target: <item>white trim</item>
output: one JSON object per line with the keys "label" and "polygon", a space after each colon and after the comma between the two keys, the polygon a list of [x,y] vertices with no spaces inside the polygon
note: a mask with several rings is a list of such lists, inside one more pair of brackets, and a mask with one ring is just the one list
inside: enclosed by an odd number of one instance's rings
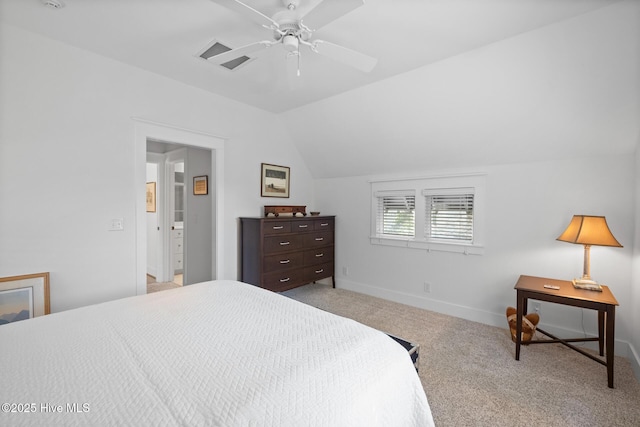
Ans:
{"label": "white trim", "polygon": [[440,179],[468,177],[486,176],[488,174],[484,172],[471,172],[469,173],[460,173],[440,174],[428,175],[424,176],[404,177],[388,177],[372,178],[368,181],[369,183],[388,182],[406,181],[421,180],[425,180]]}
{"label": "white trim", "polygon": [[638,381],[640,381],[640,357],[634,346],[629,342],[627,356],[630,362],[633,371]]}
{"label": "white trim", "polygon": [[[156,153],[147,153],[146,158],[148,163],[152,163],[157,165],[156,205],[157,219],[158,226],[163,224],[166,209],[165,205],[166,205],[164,192],[165,184],[165,163],[163,155]],[[162,237],[164,233],[161,233],[161,238],[158,239],[158,244],[155,249],[155,254],[154,254],[156,266],[155,276],[157,281],[162,282],[168,281],[166,278],[164,271],[164,265],[162,257],[166,243]]]}
{"label": "white trim", "polygon": [[464,254],[465,255],[484,255],[484,246],[473,244],[456,243],[454,242],[440,243],[432,241],[425,241],[412,238],[392,237],[385,235],[372,235],[370,238],[370,244],[419,249],[426,250],[427,252],[438,251]]}
{"label": "white trim", "polygon": [[[162,224],[163,229],[172,231],[162,233],[163,241],[162,264],[164,269],[163,274],[167,281],[173,281],[175,278],[175,254],[173,250],[173,233],[172,227],[175,223],[175,214],[174,210],[175,202],[175,194],[174,190],[175,182],[175,164],[181,162],[185,164],[184,176],[187,177],[187,152],[186,147],[165,153],[164,158],[164,173],[165,177],[164,186],[165,213]],[[187,263],[188,259],[185,257],[183,264],[183,282],[188,283]],[[184,206],[184,211],[185,219],[187,216],[187,198],[185,193]],[[187,248],[187,238],[186,233],[183,236],[183,247]]]}
{"label": "white trim", "polygon": [[212,229],[212,240],[215,244],[214,262],[212,264],[212,277],[218,279],[225,278],[223,269],[224,265],[223,227],[224,223],[224,152],[225,138],[198,131],[152,121],[140,118],[132,117],[135,129],[134,144],[134,183],[136,223],[136,294],[146,294],[146,216],[145,193],[146,171],[146,144],[148,139],[153,139],[165,142],[172,142],[211,150],[213,172],[210,187],[214,193],[212,199],[212,211],[215,219]]}

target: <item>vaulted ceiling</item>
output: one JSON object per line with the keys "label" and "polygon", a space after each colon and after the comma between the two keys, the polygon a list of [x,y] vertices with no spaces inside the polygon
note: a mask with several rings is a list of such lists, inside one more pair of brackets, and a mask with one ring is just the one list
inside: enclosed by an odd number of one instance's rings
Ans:
{"label": "vaulted ceiling", "polygon": [[[610,0],[370,0],[318,30],[314,36],[377,58],[378,62],[371,72],[365,73],[302,48],[299,77],[287,73],[286,51],[279,45],[251,56],[252,61],[232,71],[199,58],[198,54],[215,40],[233,48],[272,38],[272,33],[249,18],[212,0],[129,0],[125,1],[85,0],[60,0],[65,6],[57,10],[43,5],[43,0],[2,0],[1,19],[6,22],[76,46],[269,111],[281,112],[363,86],[538,28],[588,12],[615,2]],[[268,17],[284,9],[282,0],[243,0],[247,4]],[[298,8],[305,11],[317,5],[321,0],[302,0]]]}
{"label": "vaulted ceiling", "polygon": [[[261,26],[247,14],[232,10],[213,0],[0,0],[1,21],[276,114],[286,127],[315,177],[422,169],[426,166],[461,166],[569,155],[582,147],[586,156],[602,150],[603,138],[614,132],[615,140],[606,142],[616,151],[629,150],[630,139],[638,139],[638,121],[629,117],[638,112],[638,93],[625,95],[618,85],[639,84],[630,74],[638,70],[637,41],[624,39],[637,36],[638,17],[626,19],[616,5],[633,4],[634,0],[370,0],[317,30],[313,36],[377,58],[377,64],[367,73],[303,48],[295,60],[300,76],[291,73],[291,61],[280,44],[249,55],[251,60],[232,71],[198,57],[214,41],[233,48],[272,38],[274,32]],[[282,0],[242,0],[247,5],[270,17],[283,8]],[[368,156],[365,163],[356,155],[386,149],[392,157],[397,156],[395,167],[389,167],[390,155]],[[317,6],[322,0],[301,0],[298,9],[302,15]],[[352,148],[337,160],[334,153],[347,144]],[[585,87],[591,87],[597,82],[597,92],[580,96]],[[609,95],[601,79],[609,79],[614,84]],[[65,7],[56,9],[44,4],[58,1]],[[605,22],[610,15],[625,22]],[[593,120],[601,121],[595,130]]]}

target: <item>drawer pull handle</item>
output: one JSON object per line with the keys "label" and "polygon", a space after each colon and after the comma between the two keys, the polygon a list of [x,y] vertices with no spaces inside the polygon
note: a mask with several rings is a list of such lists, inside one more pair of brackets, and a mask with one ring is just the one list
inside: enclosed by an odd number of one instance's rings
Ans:
{"label": "drawer pull handle", "polygon": [[282,242],[278,243],[282,246],[285,246],[290,244],[290,242],[288,241],[284,242]]}
{"label": "drawer pull handle", "polygon": [[319,269],[321,270],[316,270],[315,273],[318,274],[323,272],[325,270],[323,269]]}
{"label": "drawer pull handle", "polygon": [[275,230],[279,230],[284,228],[284,226],[273,226],[272,229]]}
{"label": "drawer pull handle", "polygon": [[282,264],[286,264],[290,263],[290,261],[288,258],[287,260],[283,260],[279,261],[281,265]]}
{"label": "drawer pull handle", "polygon": [[299,225],[299,228],[306,228],[309,226],[307,225]]}
{"label": "drawer pull handle", "polygon": [[316,254],[315,257],[322,257],[325,255],[322,253],[318,253],[320,254]]}
{"label": "drawer pull handle", "polygon": [[327,226],[330,224],[328,223],[321,223],[320,225],[323,227]]}
{"label": "drawer pull handle", "polygon": [[284,283],[290,281],[290,278],[287,277],[287,278],[282,279],[278,280],[282,283]]}
{"label": "drawer pull handle", "polygon": [[322,241],[325,239],[322,237],[319,237],[315,238],[315,241]]}

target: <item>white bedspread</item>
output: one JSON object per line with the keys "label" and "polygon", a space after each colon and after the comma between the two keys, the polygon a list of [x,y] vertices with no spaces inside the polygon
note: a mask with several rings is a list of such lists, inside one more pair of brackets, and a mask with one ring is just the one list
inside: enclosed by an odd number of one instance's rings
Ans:
{"label": "white bedspread", "polygon": [[433,421],[424,391],[407,352],[385,334],[348,319],[333,315],[273,293],[235,281],[213,281],[162,292],[114,301],[0,326],[0,426],[28,425],[211,426],[430,426]]}

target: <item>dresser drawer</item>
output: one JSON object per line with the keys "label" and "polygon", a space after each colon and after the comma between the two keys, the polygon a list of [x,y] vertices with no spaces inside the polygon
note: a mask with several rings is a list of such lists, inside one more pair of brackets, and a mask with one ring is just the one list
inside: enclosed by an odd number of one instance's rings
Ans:
{"label": "dresser drawer", "polygon": [[270,222],[265,222],[264,227],[264,235],[270,235],[286,233],[291,233],[291,221],[268,221]]}
{"label": "dresser drawer", "polygon": [[173,252],[177,254],[180,253],[180,254],[183,253],[183,239],[181,238],[176,238],[174,239],[173,240]]}
{"label": "dresser drawer", "polygon": [[267,273],[302,267],[303,263],[303,253],[299,251],[297,252],[291,252],[273,255],[265,257],[263,263],[263,272]]}
{"label": "dresser drawer", "polygon": [[333,276],[334,274],[334,265],[333,261],[328,263],[320,264],[315,266],[305,267],[307,280],[310,282]]}
{"label": "dresser drawer", "polygon": [[264,251],[265,255],[288,251],[294,251],[302,249],[303,240],[301,235],[278,235],[274,236],[264,237]]}
{"label": "dresser drawer", "polygon": [[305,269],[300,268],[286,271],[270,273],[264,275],[263,287],[275,291],[285,290],[299,285],[305,283]]}
{"label": "dresser drawer", "polygon": [[314,231],[314,221],[312,220],[295,220],[297,221],[292,221],[291,226],[291,231],[295,233],[300,232]]}
{"label": "dresser drawer", "polygon": [[332,246],[325,247],[314,249],[304,251],[304,266],[313,265],[329,262],[334,260],[334,249]]}
{"label": "dresser drawer", "polygon": [[177,270],[182,270],[183,268],[183,254],[181,253],[177,254],[176,254],[174,258],[174,269]]}
{"label": "dresser drawer", "polygon": [[305,248],[312,248],[330,245],[334,244],[333,243],[333,231],[328,231],[324,232],[320,231],[321,232],[316,232],[308,233],[304,235],[304,244]]}
{"label": "dresser drawer", "polygon": [[335,222],[333,218],[329,219],[317,219],[312,222],[314,222],[314,226],[313,227],[315,231],[331,230],[332,232],[334,229],[334,224]]}

